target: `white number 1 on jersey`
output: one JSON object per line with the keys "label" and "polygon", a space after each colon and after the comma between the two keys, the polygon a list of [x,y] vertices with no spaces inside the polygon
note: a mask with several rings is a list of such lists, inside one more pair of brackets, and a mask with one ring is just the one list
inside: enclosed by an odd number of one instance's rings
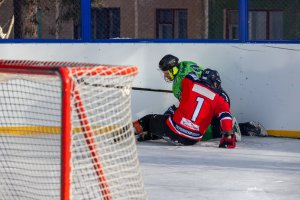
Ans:
{"label": "white number 1 on jersey", "polygon": [[195,109],[191,120],[194,122],[195,122],[198,116],[204,101],[204,99],[200,97],[197,97],[196,102],[197,100],[197,104]]}

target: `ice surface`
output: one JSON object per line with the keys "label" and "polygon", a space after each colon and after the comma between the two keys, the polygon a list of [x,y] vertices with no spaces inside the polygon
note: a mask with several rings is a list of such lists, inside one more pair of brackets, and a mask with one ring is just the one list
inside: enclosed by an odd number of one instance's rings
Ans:
{"label": "ice surface", "polygon": [[138,143],[138,150],[141,167],[147,193],[150,200],[188,200],[186,199],[216,200],[300,200],[300,139],[265,137],[248,137],[244,136],[236,149],[223,149],[217,148],[218,143],[218,139],[199,143],[193,146],[173,146],[163,141],[154,141]]}

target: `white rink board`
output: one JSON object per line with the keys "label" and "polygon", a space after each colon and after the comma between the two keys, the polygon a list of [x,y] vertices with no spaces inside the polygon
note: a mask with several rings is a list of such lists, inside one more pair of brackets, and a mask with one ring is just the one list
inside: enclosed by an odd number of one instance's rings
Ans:
{"label": "white rink board", "polygon": [[[118,65],[135,65],[139,67],[139,73],[132,86],[139,87],[157,89],[170,89],[171,85],[164,82],[162,75],[157,69],[160,58],[168,53],[174,54],[182,60],[192,60],[206,67],[210,67],[216,69],[220,72],[224,88],[231,97],[232,107],[232,111],[239,122],[254,120],[260,121],[264,125],[266,129],[279,130],[300,130],[299,116],[300,108],[299,104],[300,100],[300,44],[203,44],[181,43],[177,44],[173,43],[169,44],[145,43],[114,43],[96,44],[1,44],[0,47],[1,54],[0,59],[21,59],[51,61],[66,61],[87,62]],[[171,94],[163,93],[133,91],[132,106],[133,118],[141,117],[142,115],[150,113],[161,113],[170,105],[178,102]]]}

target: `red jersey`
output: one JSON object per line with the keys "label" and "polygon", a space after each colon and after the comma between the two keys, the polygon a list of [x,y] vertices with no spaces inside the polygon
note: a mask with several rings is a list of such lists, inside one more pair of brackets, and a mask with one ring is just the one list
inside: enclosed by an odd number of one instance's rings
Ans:
{"label": "red jersey", "polygon": [[228,102],[220,95],[218,91],[214,90],[202,83],[197,76],[193,74],[189,74],[183,79],[182,84],[182,97],[179,105],[174,114],[167,119],[167,124],[172,131],[178,134],[183,137],[195,140],[200,140],[205,132],[209,126],[213,117],[217,117],[220,121],[221,129],[224,131],[228,131],[232,130],[232,117],[230,112],[230,108]]}

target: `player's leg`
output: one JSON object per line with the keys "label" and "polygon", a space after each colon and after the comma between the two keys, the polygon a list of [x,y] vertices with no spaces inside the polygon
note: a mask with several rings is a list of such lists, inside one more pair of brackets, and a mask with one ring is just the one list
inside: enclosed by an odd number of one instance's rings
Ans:
{"label": "player's leg", "polygon": [[207,130],[204,134],[202,140],[202,141],[206,141],[210,139],[219,138],[223,137],[222,136],[220,125],[220,122],[218,118],[216,117],[215,116],[212,120],[210,125]]}
{"label": "player's leg", "polygon": [[[165,115],[160,115],[150,114],[138,120],[139,124],[143,127],[143,132],[146,132],[146,136],[141,136],[145,138],[156,139],[161,138],[173,144],[178,145],[192,145],[196,143],[197,141],[190,140],[185,138],[183,138],[176,134],[171,130],[169,128],[166,123],[167,116]],[[141,137],[138,141],[143,141]]]}
{"label": "player's leg", "polygon": [[204,134],[201,140],[202,141],[206,141],[212,139],[217,137],[213,137],[215,136],[213,135],[215,131],[214,132],[214,127],[211,125],[210,125]]}
{"label": "player's leg", "polygon": [[[133,122],[134,132],[135,130],[135,135],[137,135],[137,141],[141,141],[154,140],[160,139],[162,138],[158,137],[150,132],[149,129],[149,124],[151,119],[156,117],[155,116],[157,115],[151,114],[145,116],[140,119]],[[158,123],[162,123],[164,122],[160,122]],[[159,124],[158,125],[159,127]]]}
{"label": "player's leg", "polygon": [[149,132],[158,137],[163,139],[172,144],[177,145],[193,145],[198,142],[196,141],[198,140],[191,140],[187,138],[181,137],[177,134],[172,131],[167,125],[166,123],[167,117],[164,115],[157,115],[150,119],[149,124]]}
{"label": "player's leg", "polygon": [[156,139],[160,139],[158,138],[156,138],[151,135],[153,134],[147,134],[149,133],[145,130],[144,129],[140,123],[139,120],[137,120],[133,122],[134,131],[136,136],[137,141],[144,141]]}
{"label": "player's leg", "polygon": [[[222,136],[222,134],[220,126],[220,120],[219,122],[218,118],[213,118],[213,119],[210,126],[206,132],[205,133],[203,137],[202,141],[205,140],[203,141],[213,138],[221,138]],[[233,133],[235,134],[237,142],[241,141],[241,133],[238,122],[237,121],[235,117],[233,117],[233,127],[232,125]],[[207,138],[209,137],[206,135],[210,135],[211,138]]]}
{"label": "player's leg", "polygon": [[251,136],[261,136],[263,137],[268,136],[268,135],[264,127],[258,122],[254,121],[249,121],[251,122],[239,123],[239,127],[242,134],[242,135]]}

